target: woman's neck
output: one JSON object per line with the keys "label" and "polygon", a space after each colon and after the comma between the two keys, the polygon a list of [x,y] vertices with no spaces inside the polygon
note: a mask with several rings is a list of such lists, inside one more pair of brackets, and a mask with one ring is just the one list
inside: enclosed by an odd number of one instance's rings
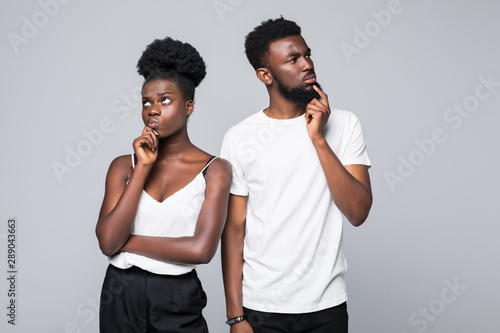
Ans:
{"label": "woman's neck", "polygon": [[186,131],[182,130],[181,133],[175,134],[166,138],[160,139],[158,145],[158,158],[171,158],[184,155],[196,147],[191,143]]}

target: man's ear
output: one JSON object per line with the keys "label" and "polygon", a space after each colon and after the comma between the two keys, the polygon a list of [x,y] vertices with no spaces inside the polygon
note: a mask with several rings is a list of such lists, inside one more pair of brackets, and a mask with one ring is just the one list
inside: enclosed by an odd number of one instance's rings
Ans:
{"label": "man's ear", "polygon": [[271,72],[266,68],[259,68],[256,70],[256,74],[259,80],[265,84],[267,86],[271,85],[273,81],[273,78]]}
{"label": "man's ear", "polygon": [[190,100],[186,101],[186,111],[188,116],[193,113],[194,109],[194,102],[193,100]]}

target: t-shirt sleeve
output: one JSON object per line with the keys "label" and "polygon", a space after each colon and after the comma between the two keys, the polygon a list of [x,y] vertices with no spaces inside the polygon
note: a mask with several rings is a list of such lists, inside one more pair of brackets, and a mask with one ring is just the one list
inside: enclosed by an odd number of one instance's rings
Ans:
{"label": "t-shirt sleeve", "polygon": [[248,187],[246,179],[233,142],[230,139],[227,132],[222,143],[221,151],[220,156],[230,162],[232,166],[233,175],[232,179],[232,183],[230,193],[235,195],[246,196],[248,195]]}
{"label": "t-shirt sleeve", "polygon": [[349,121],[349,127],[347,144],[344,155],[342,159],[343,166],[344,165],[361,164],[370,167],[371,163],[367,153],[365,139],[362,127],[360,122],[357,116],[351,113]]}

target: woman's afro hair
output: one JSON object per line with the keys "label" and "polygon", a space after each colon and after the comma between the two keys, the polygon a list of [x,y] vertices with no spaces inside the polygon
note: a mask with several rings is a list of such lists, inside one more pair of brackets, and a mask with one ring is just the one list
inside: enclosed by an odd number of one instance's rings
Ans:
{"label": "woman's afro hair", "polygon": [[267,57],[269,53],[269,47],[272,42],[288,37],[301,34],[301,29],[295,22],[282,18],[275,19],[270,19],[263,22],[252,31],[245,37],[245,52],[250,64],[256,69],[268,66],[267,65]]}
{"label": "woman's afro hair", "polygon": [[194,99],[194,88],[199,85],[206,75],[206,66],[202,58],[196,49],[189,44],[167,37],[163,39],[157,39],[147,46],[139,60],[137,66],[138,73],[145,78],[145,83],[151,80],[159,78],[162,79],[172,79],[176,81],[185,94],[187,99]]}

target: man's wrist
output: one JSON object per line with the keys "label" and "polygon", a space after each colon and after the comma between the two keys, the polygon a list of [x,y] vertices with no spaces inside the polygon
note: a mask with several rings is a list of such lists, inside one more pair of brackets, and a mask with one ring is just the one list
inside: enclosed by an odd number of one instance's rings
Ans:
{"label": "man's wrist", "polygon": [[326,139],[324,135],[319,135],[321,136],[310,137],[311,140],[315,148],[318,148],[322,146],[327,146],[328,144]]}
{"label": "man's wrist", "polygon": [[228,319],[233,318],[244,315],[244,310],[242,305],[241,302],[228,302],[226,310],[226,316]]}
{"label": "man's wrist", "polygon": [[241,315],[227,320],[226,323],[226,324],[230,325],[230,326],[241,322],[247,319],[245,315]]}

